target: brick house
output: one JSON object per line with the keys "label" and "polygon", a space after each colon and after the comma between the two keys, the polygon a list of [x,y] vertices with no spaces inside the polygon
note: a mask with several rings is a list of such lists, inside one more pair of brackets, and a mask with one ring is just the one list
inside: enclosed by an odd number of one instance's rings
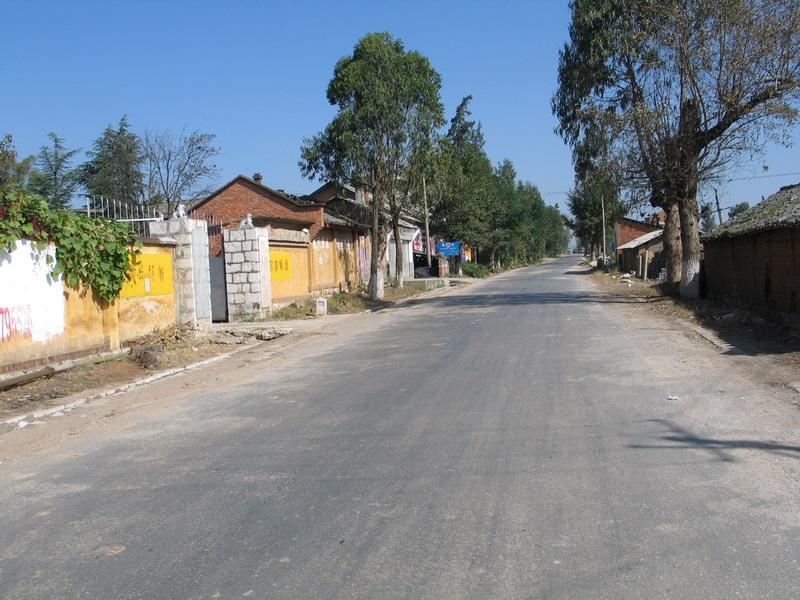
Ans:
{"label": "brick house", "polygon": [[[260,174],[255,174],[252,178],[242,175],[236,177],[192,207],[191,214],[194,218],[202,218],[226,228],[237,227],[249,214],[255,227],[268,227],[271,270],[273,304],[281,305],[306,297],[354,287],[364,280],[363,273],[369,269],[368,227],[364,218],[366,206],[355,190],[328,183],[308,195],[298,196],[264,185]],[[219,256],[223,251],[221,234],[210,239],[209,254],[213,257]]]}
{"label": "brick house", "polygon": [[658,213],[646,222],[636,220],[625,217],[620,218],[615,221],[614,225],[615,247],[618,248],[648,233],[658,230],[663,227],[663,221]]}
{"label": "brick house", "polygon": [[776,313],[799,313],[800,309],[800,183],[783,188],[757,205],[714,229],[710,234],[703,236],[705,281],[708,296],[727,300]]}
{"label": "brick house", "polygon": [[[324,226],[324,207],[308,197],[300,197],[288,194],[282,190],[277,190],[264,185],[260,174],[255,174],[252,179],[241,174],[230,181],[193,206],[191,213],[196,218],[211,217],[226,228],[235,226],[250,213],[255,226],[302,231],[307,228],[310,240],[314,238]],[[210,255],[218,256],[222,250],[221,236],[210,249]]]}

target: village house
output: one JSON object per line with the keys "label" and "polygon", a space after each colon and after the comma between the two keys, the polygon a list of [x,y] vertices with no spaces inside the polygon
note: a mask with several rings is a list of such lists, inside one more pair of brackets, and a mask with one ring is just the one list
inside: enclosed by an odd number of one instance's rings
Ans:
{"label": "village house", "polygon": [[617,267],[620,272],[632,273],[644,279],[656,279],[664,265],[663,252],[663,227],[666,216],[662,210],[651,216],[647,221],[639,221],[625,217],[617,219],[614,224],[614,232]]}
{"label": "village house", "polygon": [[[368,227],[364,221],[363,202],[359,203],[353,189],[340,189],[332,184],[326,184],[307,196],[296,196],[265,185],[259,173],[250,178],[240,174],[191,208],[191,216],[209,221],[212,229],[209,251],[212,274],[212,294],[225,283],[224,272],[221,278],[219,272],[224,266],[224,261],[216,260],[223,252],[221,228],[234,228],[249,216],[254,226],[268,228],[272,303],[279,306],[312,295],[317,295],[353,288],[360,283],[369,272],[369,248]],[[222,315],[217,313],[214,320],[221,320]]]}
{"label": "village house", "polygon": [[703,237],[706,288],[708,296],[776,313],[800,313],[800,212],[800,184],[782,187],[777,193],[718,227]]}
{"label": "village house", "polygon": [[627,273],[633,272],[638,277],[645,279],[656,279],[664,265],[663,250],[663,229],[656,229],[617,247],[617,266],[619,271]]}
{"label": "village house", "polygon": [[614,224],[614,235],[615,247],[619,249],[622,246],[646,234],[663,228],[664,220],[665,216],[663,211],[654,215],[647,221],[639,221],[626,217],[622,217],[617,219]]}

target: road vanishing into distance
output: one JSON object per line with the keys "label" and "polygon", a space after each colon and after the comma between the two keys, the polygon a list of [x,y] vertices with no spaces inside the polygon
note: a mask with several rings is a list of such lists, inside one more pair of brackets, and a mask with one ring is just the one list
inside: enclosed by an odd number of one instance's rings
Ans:
{"label": "road vanishing into distance", "polygon": [[[797,408],[778,402],[721,361],[719,351],[636,311],[641,308],[603,294],[570,256],[383,311],[335,320],[335,330],[308,336],[271,357],[252,355],[157,383],[102,404],[108,423],[91,425],[82,411],[1,437],[32,435],[51,442],[0,467],[0,597],[85,599],[340,598],[608,599],[675,598],[800,598],[800,514],[798,510],[800,448],[788,433],[797,421]],[[147,405],[126,409],[126,402],[150,396]],[[88,429],[62,433],[82,420]]]}

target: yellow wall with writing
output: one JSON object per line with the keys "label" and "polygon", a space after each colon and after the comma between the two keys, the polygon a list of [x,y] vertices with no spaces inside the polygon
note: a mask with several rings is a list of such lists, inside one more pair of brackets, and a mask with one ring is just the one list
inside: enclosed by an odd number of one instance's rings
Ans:
{"label": "yellow wall with writing", "polygon": [[280,250],[276,249],[271,251],[269,256],[270,264],[270,274],[272,282],[281,281],[290,281],[293,269],[293,257],[291,252],[286,250]]}
{"label": "yellow wall with writing", "polygon": [[[176,309],[173,275],[172,248],[161,246],[145,246],[139,256],[142,271],[136,273],[136,280],[127,282],[120,297],[111,303],[99,300],[85,289],[72,289],[62,282],[58,284],[64,297],[64,329],[43,342],[28,338],[0,344],[0,373],[21,368],[28,368],[41,364],[103,351],[118,349],[125,342],[148,333],[154,329],[175,323]],[[144,276],[151,278],[149,293],[144,291]],[[7,268],[8,262],[0,264],[0,269]]]}
{"label": "yellow wall with writing", "polygon": [[174,294],[174,285],[172,248],[166,248],[157,247],[143,249],[142,253],[131,258],[133,267],[129,280],[125,282],[120,293],[120,298],[125,298]]}
{"label": "yellow wall with writing", "polygon": [[271,243],[270,248],[270,262],[271,286],[273,302],[279,302],[292,299],[296,299],[308,296],[309,292],[308,259],[308,247],[277,246]]}

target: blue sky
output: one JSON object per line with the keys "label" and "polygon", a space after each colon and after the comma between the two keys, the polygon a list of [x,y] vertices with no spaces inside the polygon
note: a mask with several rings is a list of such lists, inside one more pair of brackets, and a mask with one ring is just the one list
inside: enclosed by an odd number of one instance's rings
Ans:
{"label": "blue sky", "polygon": [[[563,193],[573,185],[570,153],[553,131],[555,124],[549,103],[556,84],[557,52],[567,39],[568,3],[548,0],[521,2],[328,2],[162,1],[114,2],[5,0],[0,7],[6,51],[0,70],[0,133],[12,132],[20,155],[35,153],[51,130],[65,138],[69,147],[88,148],[104,127],[126,113],[135,131],[197,129],[216,133],[222,153],[218,160],[221,183],[240,173],[262,172],[268,185],[301,194],[317,186],[301,177],[297,164],[301,141],[324,127],[334,113],[324,96],[336,60],[350,51],[359,37],[372,31],[388,31],[404,40],[407,47],[425,53],[443,77],[443,98],[449,117],[464,94],[473,94],[473,116],[482,122],[491,161],[513,160],[520,178],[534,182],[550,201],[566,209]],[[741,200],[756,200],[783,185],[800,181],[800,175],[730,182],[720,190],[723,206]],[[766,157],[730,176],[760,175],[765,161],[771,174],[800,171],[794,149],[771,148]]]}

